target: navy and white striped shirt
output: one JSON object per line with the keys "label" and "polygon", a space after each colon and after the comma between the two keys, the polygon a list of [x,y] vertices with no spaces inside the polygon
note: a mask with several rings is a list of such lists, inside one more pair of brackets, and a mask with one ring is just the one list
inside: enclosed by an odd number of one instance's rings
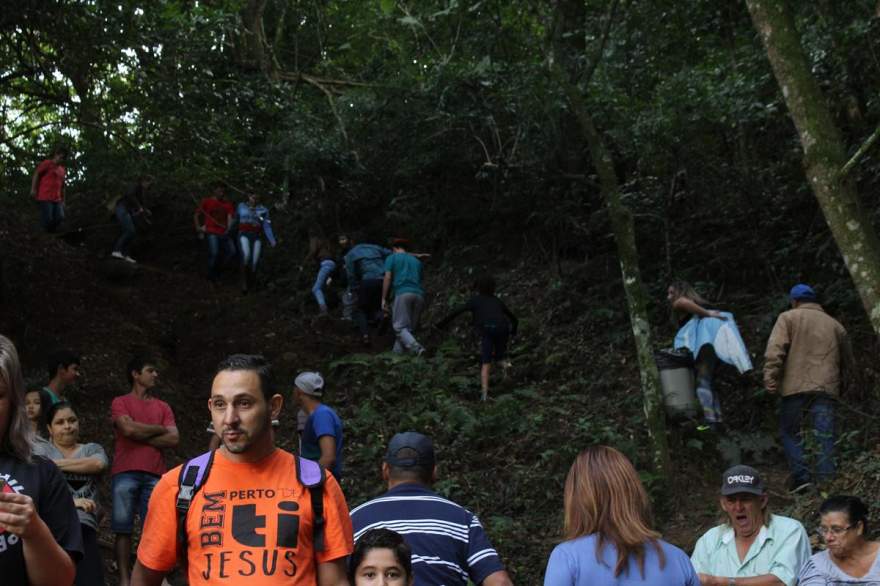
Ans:
{"label": "navy and white striped shirt", "polygon": [[481,584],[486,577],[504,568],[497,553],[491,544],[478,518],[468,510],[442,497],[420,484],[407,483],[396,486],[381,496],[351,510],[355,541],[369,529],[387,528],[402,535],[411,548],[415,586],[466,586],[469,578],[475,584]]}

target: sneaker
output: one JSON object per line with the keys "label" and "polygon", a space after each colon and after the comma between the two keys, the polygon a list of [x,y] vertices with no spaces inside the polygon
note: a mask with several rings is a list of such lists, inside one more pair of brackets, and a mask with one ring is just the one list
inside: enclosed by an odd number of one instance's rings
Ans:
{"label": "sneaker", "polygon": [[124,261],[125,257],[121,252],[117,251],[113,251],[110,256],[113,258],[119,259]]}
{"label": "sneaker", "polygon": [[128,262],[133,264],[137,264],[137,261],[131,257],[129,256],[124,256],[123,259]]}

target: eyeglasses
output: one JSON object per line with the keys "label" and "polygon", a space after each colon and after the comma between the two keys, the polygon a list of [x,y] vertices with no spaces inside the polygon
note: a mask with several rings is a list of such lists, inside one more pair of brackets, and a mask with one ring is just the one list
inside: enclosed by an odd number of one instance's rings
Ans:
{"label": "eyeglasses", "polygon": [[829,527],[823,527],[821,526],[817,528],[816,532],[820,537],[825,538],[829,534],[834,535],[835,537],[839,536],[843,534],[849,530],[855,527],[855,524],[844,527],[835,526]]}

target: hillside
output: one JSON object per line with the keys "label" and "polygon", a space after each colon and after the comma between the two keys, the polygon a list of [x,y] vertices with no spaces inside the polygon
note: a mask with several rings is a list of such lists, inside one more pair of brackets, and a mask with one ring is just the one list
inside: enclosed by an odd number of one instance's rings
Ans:
{"label": "hillside", "polygon": [[[476,364],[464,316],[449,333],[423,327],[421,337],[430,350],[423,359],[399,358],[383,352],[382,340],[364,350],[345,321],[316,319],[307,293],[312,271],[282,264],[297,246],[293,238],[269,253],[262,290],[244,297],[237,291],[231,274],[216,288],[203,279],[200,245],[169,217],[141,240],[136,270],[104,258],[104,240],[73,233],[60,239],[31,231],[27,216],[12,214],[0,220],[2,271],[0,330],[17,342],[30,381],[44,382],[43,357],[55,347],[69,347],[82,353],[84,377],[70,395],[83,420],[82,438],[112,448],[109,405],[113,397],[127,391],[123,367],[132,352],[145,350],[160,358],[162,398],[172,404],[181,434],[181,444],[167,458],[172,465],[203,450],[207,444],[205,400],[216,362],[232,352],[261,352],[273,360],[287,400],[278,437],[280,446],[294,446],[295,414],[288,394],[297,371],[320,369],[329,381],[326,402],[338,410],[346,426],[346,475],[343,486],[350,505],[359,504],[382,490],[377,468],[387,440],[397,431],[415,428],[434,436],[442,469],[438,490],[478,512],[518,584],[537,584],[560,528],[563,478],[576,452],[597,441],[614,445],[632,457],[655,495],[659,526],[670,540],[687,549],[716,518],[716,483],[725,458],[745,460],[763,469],[769,479],[775,508],[809,515],[816,508],[815,496],[793,500],[784,492],[785,470],[776,436],[775,400],[761,390],[759,377],[722,370],[719,386],[728,423],[721,437],[705,430],[669,428],[676,471],[673,493],[662,495],[646,468],[646,438],[632,342],[614,261],[600,254],[583,264],[565,260],[551,269],[538,254],[447,248],[427,267],[428,325],[466,294],[475,275],[492,265],[505,301],[522,317],[521,334],[513,344],[511,376],[494,387],[491,401],[480,403]],[[865,451],[877,445],[876,354],[872,335],[858,315],[840,317],[853,328],[861,372],[860,394],[846,399],[847,407],[840,409],[841,453],[846,469],[837,487],[868,496],[880,487],[880,453]],[[725,292],[725,306],[735,311],[756,364],[780,302],[770,303],[757,292],[742,287]],[[651,283],[657,301],[654,323],[658,347],[673,336],[661,297],[665,283]],[[105,520],[102,539],[112,540]],[[505,258],[504,264],[490,263],[491,258]]]}

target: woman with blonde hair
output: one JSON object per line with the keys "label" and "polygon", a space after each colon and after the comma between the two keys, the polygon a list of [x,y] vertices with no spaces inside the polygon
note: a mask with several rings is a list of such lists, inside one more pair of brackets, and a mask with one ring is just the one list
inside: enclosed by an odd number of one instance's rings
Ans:
{"label": "woman with blonde hair", "polygon": [[636,471],[628,459],[616,449],[605,446],[592,446],[579,454],[569,471],[565,484],[564,503],[564,542],[555,547],[550,557],[544,581],[544,586],[629,586],[655,584],[667,586],[699,586],[700,582],[687,555],[676,547],[660,539],[660,534],[651,528],[651,513],[649,499]]}

